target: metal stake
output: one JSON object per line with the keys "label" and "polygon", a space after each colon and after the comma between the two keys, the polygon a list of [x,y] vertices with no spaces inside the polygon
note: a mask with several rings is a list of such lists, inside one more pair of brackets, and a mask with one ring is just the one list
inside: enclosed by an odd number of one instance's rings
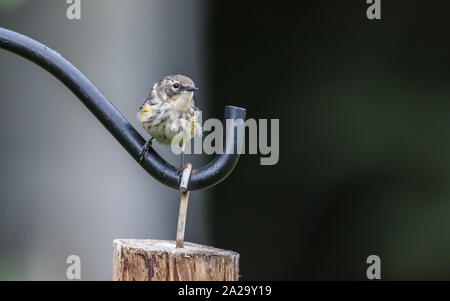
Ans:
{"label": "metal stake", "polygon": [[180,183],[180,189],[182,193],[180,204],[178,222],[176,238],[176,248],[184,248],[184,238],[186,221],[188,202],[190,193],[187,189],[192,169],[192,165],[189,163],[184,166],[184,168]]}

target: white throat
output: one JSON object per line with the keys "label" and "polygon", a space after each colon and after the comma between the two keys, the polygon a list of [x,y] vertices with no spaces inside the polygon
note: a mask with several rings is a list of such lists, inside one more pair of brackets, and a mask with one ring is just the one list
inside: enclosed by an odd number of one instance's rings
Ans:
{"label": "white throat", "polygon": [[193,92],[185,91],[184,91],[173,104],[175,109],[179,111],[184,112],[188,111],[191,105],[193,98]]}

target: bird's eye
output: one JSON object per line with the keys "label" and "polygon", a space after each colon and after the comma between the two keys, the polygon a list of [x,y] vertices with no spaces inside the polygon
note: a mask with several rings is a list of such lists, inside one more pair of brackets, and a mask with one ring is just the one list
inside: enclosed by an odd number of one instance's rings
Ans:
{"label": "bird's eye", "polygon": [[174,89],[179,89],[180,88],[180,84],[178,83],[174,83],[173,86]]}

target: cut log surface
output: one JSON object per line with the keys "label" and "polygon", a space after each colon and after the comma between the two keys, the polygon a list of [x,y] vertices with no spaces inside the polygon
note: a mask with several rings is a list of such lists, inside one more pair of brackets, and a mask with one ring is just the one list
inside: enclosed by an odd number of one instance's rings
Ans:
{"label": "cut log surface", "polygon": [[239,265],[239,253],[188,242],[184,242],[184,248],[176,248],[176,241],[155,240],[119,239],[114,241],[113,266],[113,280],[116,281],[231,281],[238,281]]}

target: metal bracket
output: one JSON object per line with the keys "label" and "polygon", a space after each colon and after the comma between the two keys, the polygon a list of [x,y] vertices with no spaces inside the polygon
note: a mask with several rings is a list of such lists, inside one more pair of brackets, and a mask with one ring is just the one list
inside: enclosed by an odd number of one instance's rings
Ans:
{"label": "metal bracket", "polygon": [[[28,37],[0,27],[0,48],[4,49],[23,57],[38,65],[53,75],[76,95],[134,159],[138,162],[145,140],[92,83],[75,67],[58,53],[44,45]],[[227,146],[236,151],[229,153],[225,151],[225,142],[223,153],[216,156],[214,160],[205,166],[193,171],[187,187],[182,186],[187,190],[198,190],[212,187],[225,179],[232,171],[239,160],[240,152],[237,148],[237,129],[235,125],[233,137],[227,137],[226,129],[224,135]],[[179,189],[181,180],[176,168],[167,162],[150,147],[145,158],[140,164],[149,174],[162,183],[174,189]],[[245,120],[246,109],[232,106],[226,106],[225,111],[225,119]]]}

